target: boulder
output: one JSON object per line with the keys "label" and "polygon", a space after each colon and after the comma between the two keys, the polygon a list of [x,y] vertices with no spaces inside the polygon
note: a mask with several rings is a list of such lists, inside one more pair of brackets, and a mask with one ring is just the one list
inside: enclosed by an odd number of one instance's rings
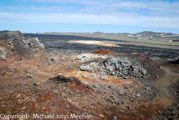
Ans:
{"label": "boulder", "polygon": [[125,79],[127,78],[134,77],[139,78],[143,78],[147,76],[147,70],[144,69],[141,64],[134,59],[129,58],[131,57],[123,56],[113,56],[115,57],[110,57],[103,62],[105,69],[106,72],[107,70],[107,73],[112,75],[119,76]]}
{"label": "boulder", "polygon": [[2,47],[0,45],[0,58],[4,60],[5,60],[7,55],[7,51]]}
{"label": "boulder", "polygon": [[[160,69],[157,64],[153,62],[150,58],[145,57],[141,55],[119,55],[117,56],[111,56],[103,60],[104,61],[99,60],[99,61],[97,60],[80,65],[79,68],[81,71],[85,71],[94,72],[99,75],[101,76],[110,75],[114,77],[112,78],[121,78],[123,79],[132,78],[130,77],[140,79],[147,78],[148,76],[157,74],[157,72],[156,71]],[[152,67],[157,68],[153,70],[152,71]],[[145,64],[148,63],[147,65]],[[97,73],[96,72],[97,70]]]}
{"label": "boulder", "polygon": [[0,41],[1,45],[0,52],[1,58],[4,59],[6,58],[7,52],[5,52],[5,48],[7,50],[9,54],[17,54],[25,56],[29,56],[30,54],[35,52],[36,51],[43,49],[44,49],[44,45],[39,42],[38,38],[31,38],[17,31],[13,31],[15,32],[0,32]]}

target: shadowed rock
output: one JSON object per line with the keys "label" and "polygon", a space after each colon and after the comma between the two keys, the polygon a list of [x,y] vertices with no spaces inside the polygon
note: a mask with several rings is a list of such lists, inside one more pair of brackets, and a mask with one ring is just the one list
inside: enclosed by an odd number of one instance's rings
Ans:
{"label": "shadowed rock", "polygon": [[77,84],[81,84],[81,83],[78,79],[74,78],[68,78],[61,75],[59,75],[53,78],[48,79],[51,80],[55,82],[56,83],[66,83]]}
{"label": "shadowed rock", "polygon": [[178,59],[174,61],[170,61],[169,63],[174,64],[179,64],[179,59]]}

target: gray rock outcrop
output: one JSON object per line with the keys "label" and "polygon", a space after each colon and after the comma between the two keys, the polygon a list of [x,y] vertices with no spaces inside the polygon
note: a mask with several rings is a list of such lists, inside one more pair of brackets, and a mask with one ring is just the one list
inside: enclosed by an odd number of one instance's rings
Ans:
{"label": "gray rock outcrop", "polygon": [[2,47],[0,45],[0,58],[4,60],[5,60],[7,55],[7,51]]}
{"label": "gray rock outcrop", "polygon": [[137,59],[134,59],[130,57],[124,56],[114,56],[106,59],[102,62],[101,63],[96,61],[88,63],[89,64],[81,64],[83,65],[79,66],[80,70],[84,71],[95,72],[93,71],[98,71],[98,75],[99,74],[102,76],[108,75],[112,75],[115,78],[120,78],[118,77],[125,79],[132,77],[140,79],[144,78],[148,76],[147,71],[140,63]]}
{"label": "gray rock outcrop", "polygon": [[37,51],[43,49],[44,49],[44,45],[39,42],[38,38],[29,38],[28,36],[24,35],[21,33],[17,31],[13,31],[15,32],[0,32],[0,39],[1,43],[2,43],[4,44],[0,44],[1,48],[0,49],[0,54],[2,59],[6,59],[7,53],[11,55],[15,53],[16,54],[22,55],[24,56],[28,56],[35,51]]}

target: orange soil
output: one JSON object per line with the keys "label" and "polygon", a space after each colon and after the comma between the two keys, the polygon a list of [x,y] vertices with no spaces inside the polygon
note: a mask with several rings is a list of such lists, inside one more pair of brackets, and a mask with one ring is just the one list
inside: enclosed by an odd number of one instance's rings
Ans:
{"label": "orange soil", "polygon": [[106,49],[103,50],[100,50],[92,52],[90,53],[94,54],[107,55],[115,55],[120,54]]}

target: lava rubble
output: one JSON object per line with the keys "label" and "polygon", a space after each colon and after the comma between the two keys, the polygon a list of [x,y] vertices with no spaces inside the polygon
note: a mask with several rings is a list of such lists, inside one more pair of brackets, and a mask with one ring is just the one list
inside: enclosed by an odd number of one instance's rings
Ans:
{"label": "lava rubble", "polygon": [[[129,54],[119,53],[108,50],[101,50],[88,53],[84,53],[76,55],[61,55],[53,51],[47,51],[44,46],[44,45],[39,42],[38,38],[30,38],[18,32],[0,32],[0,110],[0,114],[9,115],[26,114],[32,117],[26,119],[38,119],[36,118],[32,118],[33,114],[46,115],[52,115],[56,116],[52,119],[70,119],[69,115],[74,114],[78,118],[81,114],[82,119],[87,119],[112,120],[110,119],[131,120],[158,119],[173,119],[177,120],[179,118],[178,113],[178,86],[178,74],[165,67],[161,67],[151,59],[149,57],[139,54],[133,53]],[[88,118],[84,115],[91,115],[92,117]],[[57,118],[57,116],[65,116],[66,114],[66,117]]]}

